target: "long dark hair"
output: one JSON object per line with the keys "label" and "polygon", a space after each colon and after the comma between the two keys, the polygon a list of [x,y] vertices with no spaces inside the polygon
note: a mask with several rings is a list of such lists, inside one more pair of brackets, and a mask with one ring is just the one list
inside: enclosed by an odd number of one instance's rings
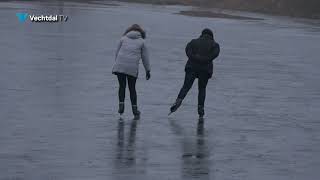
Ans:
{"label": "long dark hair", "polygon": [[141,35],[144,40],[146,37],[146,33],[138,24],[134,24],[128,28],[123,35],[125,35],[129,32],[132,31],[136,31],[140,32]]}

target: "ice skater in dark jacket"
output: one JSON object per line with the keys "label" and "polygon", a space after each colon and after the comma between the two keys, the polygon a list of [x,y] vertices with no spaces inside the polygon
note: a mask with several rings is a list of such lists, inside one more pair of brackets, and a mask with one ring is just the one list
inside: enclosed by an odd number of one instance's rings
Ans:
{"label": "ice skater in dark jacket", "polygon": [[187,45],[185,50],[188,57],[187,63],[185,67],[185,78],[183,86],[180,91],[175,103],[171,106],[170,111],[172,113],[176,111],[180,106],[183,100],[186,96],[188,92],[191,88],[193,84],[195,79],[198,78],[198,90],[199,88],[198,97],[198,110],[199,118],[203,118],[204,114],[205,114],[204,110],[204,106],[206,94],[206,88],[208,81],[212,76],[213,72],[213,60],[217,58],[220,52],[220,48],[219,43],[215,42],[213,34],[210,29],[204,29],[200,37],[196,39],[191,40]]}

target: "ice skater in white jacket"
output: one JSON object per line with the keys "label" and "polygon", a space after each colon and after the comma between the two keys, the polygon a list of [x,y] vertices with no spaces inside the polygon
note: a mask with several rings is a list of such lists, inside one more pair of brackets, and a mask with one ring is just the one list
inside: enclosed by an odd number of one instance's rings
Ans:
{"label": "ice skater in white jacket", "polygon": [[135,86],[139,71],[139,63],[141,59],[146,72],[146,79],[149,80],[151,76],[150,73],[150,66],[148,50],[145,42],[146,34],[144,30],[138,25],[134,24],[126,30],[124,34],[121,38],[116,51],[115,59],[115,63],[113,67],[112,73],[116,75],[118,79],[119,83],[119,108],[118,112],[123,115],[124,109],[124,105],[126,86],[127,81],[130,93],[130,98],[132,106],[132,111],[135,117],[140,117],[140,112],[137,106],[137,97],[136,90]]}

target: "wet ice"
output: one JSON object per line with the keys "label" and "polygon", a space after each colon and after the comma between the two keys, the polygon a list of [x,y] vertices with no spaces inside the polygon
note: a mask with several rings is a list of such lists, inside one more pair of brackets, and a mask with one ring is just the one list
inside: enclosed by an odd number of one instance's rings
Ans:
{"label": "wet ice", "polygon": [[[319,50],[320,32],[317,23],[307,20],[258,15],[266,20],[237,20],[190,17],[174,14],[189,7],[171,6],[157,6],[122,3],[118,6],[65,2],[0,2],[0,23],[0,50],[1,54],[0,81],[0,179],[138,179],[246,179],[273,180],[299,179],[312,180],[319,176],[320,162],[319,109],[320,95],[318,54]],[[150,47],[152,67],[152,80],[144,81],[144,73],[141,69],[137,86],[138,100],[142,113],[141,120],[133,121],[128,96],[125,114],[122,121],[117,113],[117,80],[111,73],[117,41],[127,27],[133,23],[140,23],[147,31],[148,43]],[[192,38],[196,38],[204,27],[213,28],[221,48],[221,56],[216,60],[214,79],[209,82],[206,105],[206,116],[204,126],[198,124],[196,111],[197,91],[195,85],[179,111],[168,118],[169,106],[174,100],[182,83],[186,58],[184,51],[185,44]],[[24,10],[31,13],[66,14],[69,18],[67,22],[55,24],[26,22],[21,24],[15,15],[17,10]]]}

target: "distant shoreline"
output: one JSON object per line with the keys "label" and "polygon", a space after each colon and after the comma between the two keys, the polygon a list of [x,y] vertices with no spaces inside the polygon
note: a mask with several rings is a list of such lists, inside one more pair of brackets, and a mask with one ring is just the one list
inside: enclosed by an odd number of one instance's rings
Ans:
{"label": "distant shoreline", "polygon": [[[233,15],[228,13],[217,12],[208,10],[194,9],[192,10],[184,10],[173,14],[196,17],[217,18],[231,19],[240,20],[265,20],[261,18],[248,17],[248,16]],[[149,4],[160,5],[185,5],[192,6],[192,5],[184,3],[180,3],[177,1],[173,0],[153,1],[149,2],[151,1],[146,2],[145,0],[117,0],[119,1],[133,3]]]}
{"label": "distant shoreline", "polygon": [[181,11],[178,13],[174,13],[177,14],[189,16],[198,17],[218,18],[232,19],[241,20],[265,20],[261,18],[255,18],[243,16],[232,15],[224,13],[219,13],[210,11],[192,10],[188,10],[186,11]]}
{"label": "distant shoreline", "polygon": [[[234,10],[248,12],[260,13],[265,14],[282,16],[293,17],[303,18],[314,19],[320,20],[320,12],[314,13],[302,12],[302,10],[297,8],[297,10],[286,10],[286,8],[282,7],[282,11],[281,9],[274,10],[276,9],[268,9],[267,7],[241,6],[237,6],[237,4],[233,5],[229,4],[230,5],[226,5],[222,3],[218,4],[207,3],[208,4],[204,3],[199,2],[199,0],[116,0],[119,1],[125,2],[140,3],[146,4],[163,5],[185,5],[198,7],[215,8],[227,10]],[[190,15],[205,17],[205,16],[200,15],[197,13],[194,15],[190,12],[180,12],[182,13],[180,14],[192,16]],[[222,18],[221,15],[216,15]],[[230,17],[226,16],[224,17],[228,18]],[[236,19],[240,19],[236,17],[235,17]],[[319,0],[319,4],[320,4],[320,0]],[[206,6],[202,5],[206,4]],[[210,17],[214,17],[212,16],[210,15]]]}

